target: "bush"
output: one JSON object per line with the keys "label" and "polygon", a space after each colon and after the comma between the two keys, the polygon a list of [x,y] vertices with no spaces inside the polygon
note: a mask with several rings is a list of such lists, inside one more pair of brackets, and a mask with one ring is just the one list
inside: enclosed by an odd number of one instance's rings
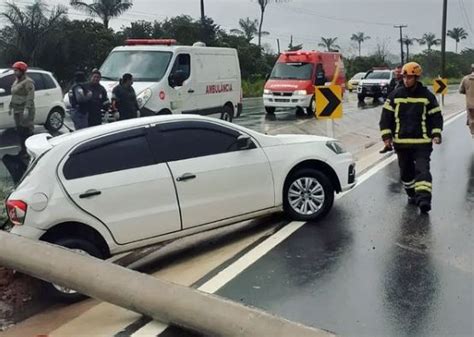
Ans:
{"label": "bush", "polygon": [[258,79],[253,80],[255,81],[249,80],[243,80],[242,83],[243,96],[246,97],[261,97],[263,94],[263,89],[265,84],[265,80],[260,78]]}

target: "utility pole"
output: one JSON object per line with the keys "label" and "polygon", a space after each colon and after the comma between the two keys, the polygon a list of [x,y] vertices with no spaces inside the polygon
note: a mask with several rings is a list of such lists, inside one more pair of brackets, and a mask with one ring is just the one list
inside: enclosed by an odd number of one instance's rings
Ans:
{"label": "utility pole", "polygon": [[281,51],[280,50],[280,41],[277,37],[277,43],[278,55],[279,55]]}
{"label": "utility pole", "polygon": [[205,0],[200,0],[201,17],[201,22],[204,23],[205,16],[204,1]]}
{"label": "utility pole", "polygon": [[407,27],[407,25],[395,25],[394,28],[399,28],[400,32],[400,38],[401,56],[401,63],[403,66],[404,62],[404,58],[403,41],[403,33],[402,29]]}
{"label": "utility pole", "polygon": [[204,0],[200,0],[201,21],[201,40],[204,42],[206,42],[207,37],[206,39],[205,24],[205,13],[204,4]]}
{"label": "utility pole", "polygon": [[441,37],[442,35],[441,44],[441,77],[445,79],[446,57],[446,51],[447,21],[447,0],[443,0],[443,4],[442,25],[442,30]]}

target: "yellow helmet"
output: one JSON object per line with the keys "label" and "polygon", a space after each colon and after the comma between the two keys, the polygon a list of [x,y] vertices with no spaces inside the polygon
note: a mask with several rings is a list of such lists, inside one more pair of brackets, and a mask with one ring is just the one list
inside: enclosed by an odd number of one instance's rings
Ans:
{"label": "yellow helmet", "polygon": [[418,63],[414,62],[409,62],[404,65],[402,69],[402,74],[404,75],[408,75],[421,76],[422,72],[422,68],[421,67]]}

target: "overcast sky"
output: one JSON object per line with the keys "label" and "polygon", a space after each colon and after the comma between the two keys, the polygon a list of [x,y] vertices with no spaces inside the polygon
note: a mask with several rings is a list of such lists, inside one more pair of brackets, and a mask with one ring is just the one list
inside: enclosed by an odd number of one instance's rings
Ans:
{"label": "overcast sky", "polygon": [[[363,53],[372,52],[378,43],[384,42],[393,54],[399,54],[399,29],[392,28],[394,24],[405,24],[409,26],[403,32],[410,37],[420,37],[426,32],[432,32],[441,37],[442,0],[293,0],[286,3],[268,5],[264,20],[264,29],[271,34],[263,40],[269,47],[276,51],[276,39],[280,39],[282,48],[288,46],[291,34],[295,44],[303,43],[305,49],[316,49],[321,37],[338,37],[338,43],[346,54],[356,53],[356,46],[349,40],[353,32],[364,32],[372,38],[363,45]],[[134,6],[121,17],[111,21],[111,27],[118,29],[137,20],[158,20],[183,14],[198,18],[200,14],[200,0],[134,0]],[[238,27],[239,17],[259,18],[259,8],[255,0],[205,0],[206,15],[210,17],[223,28],[227,30]],[[470,34],[467,40],[461,41],[460,48],[469,47],[474,49],[474,0],[448,0],[448,29],[455,27],[462,27]],[[68,5],[69,0],[44,0],[48,4],[54,5],[59,4]],[[87,16],[70,9],[69,14],[71,18],[83,19]],[[454,50],[456,44],[448,37],[447,50]],[[14,0],[22,7],[33,0]],[[420,47],[414,45],[414,51],[419,51]],[[0,0],[1,5],[7,0]]]}

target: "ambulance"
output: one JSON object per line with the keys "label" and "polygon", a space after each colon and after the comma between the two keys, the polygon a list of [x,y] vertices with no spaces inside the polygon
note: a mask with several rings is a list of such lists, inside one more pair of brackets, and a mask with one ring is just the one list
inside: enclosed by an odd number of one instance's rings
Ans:
{"label": "ambulance", "polygon": [[114,48],[100,68],[102,75],[102,85],[107,89],[110,98],[113,89],[118,83],[123,74],[128,73],[132,74],[134,79],[133,86],[136,92],[141,116],[169,114],[189,114],[212,115],[228,121],[240,115],[242,110],[242,100],[241,77],[238,55],[236,49],[207,47],[202,43],[198,42],[191,46],[184,46],[176,45],[176,40],[166,39],[128,39],[125,46]]}
{"label": "ambulance", "polygon": [[314,86],[334,83],[341,86],[344,93],[345,87],[345,70],[342,55],[338,52],[300,51],[284,51],[277,60],[264,88],[263,98],[266,114],[275,114],[276,108],[297,108],[297,111],[304,111],[309,115],[315,115],[315,95]]}

